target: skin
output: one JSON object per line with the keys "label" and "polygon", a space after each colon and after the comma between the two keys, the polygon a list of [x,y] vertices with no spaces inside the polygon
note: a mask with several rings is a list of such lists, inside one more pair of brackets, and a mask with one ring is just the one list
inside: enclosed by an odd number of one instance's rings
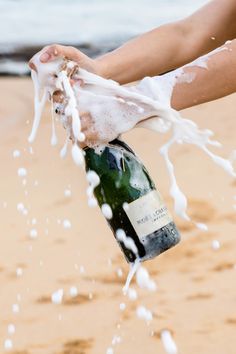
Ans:
{"label": "skin", "polygon": [[[222,45],[228,40],[236,39],[236,0],[213,0],[190,16],[180,21],[161,26],[134,39],[129,41],[119,48],[109,53],[94,59],[88,57],[80,51],[73,47],[63,46],[56,44],[45,47],[40,59],[42,63],[49,62],[59,56],[64,56],[78,63],[80,67],[108,79],[112,79],[122,84],[139,80],[146,76],[155,76],[183,66],[188,63]],[[184,72],[193,74],[194,80],[190,83],[177,83],[174,88],[171,101],[172,107],[179,110],[198,104],[216,99],[236,91],[236,41],[232,41],[232,43],[226,46],[227,50],[213,54],[207,62],[208,70],[197,67],[184,67]],[[82,113],[82,127],[86,136],[87,140],[96,140],[96,133],[93,129],[92,119],[87,112]],[[29,67],[35,69],[30,60]]]}

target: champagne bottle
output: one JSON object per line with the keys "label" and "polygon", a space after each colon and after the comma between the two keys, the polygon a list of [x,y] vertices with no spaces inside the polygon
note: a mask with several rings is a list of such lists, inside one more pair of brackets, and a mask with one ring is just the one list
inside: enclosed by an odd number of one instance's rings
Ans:
{"label": "champagne bottle", "polygon": [[[167,250],[177,244],[180,240],[180,235],[173,221],[171,216],[163,202],[161,195],[156,188],[145,167],[129,146],[117,139],[106,145],[99,153],[96,149],[85,147],[85,162],[87,171],[95,171],[100,178],[100,182],[94,190],[94,194],[101,208],[108,204],[112,210],[112,217],[107,220],[109,225],[113,232],[128,262],[132,263],[138,258],[141,262],[152,258]],[[128,247],[129,244],[135,247]]]}

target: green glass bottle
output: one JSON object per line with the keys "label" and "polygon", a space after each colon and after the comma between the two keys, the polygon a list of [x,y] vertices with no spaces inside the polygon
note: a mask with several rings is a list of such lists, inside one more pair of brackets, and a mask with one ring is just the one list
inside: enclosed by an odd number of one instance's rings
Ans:
{"label": "green glass bottle", "polygon": [[[180,240],[180,235],[161,197],[143,164],[129,147],[122,141],[116,139],[107,145],[99,152],[92,148],[85,148],[85,162],[87,171],[95,171],[100,178],[100,184],[94,189],[94,194],[100,207],[108,204],[112,210],[112,217],[107,221],[115,236],[128,262],[132,263],[138,258],[141,262],[152,258],[167,250],[177,244]],[[126,234],[127,240],[133,240],[135,247],[127,247],[127,243],[118,238],[118,229]]]}

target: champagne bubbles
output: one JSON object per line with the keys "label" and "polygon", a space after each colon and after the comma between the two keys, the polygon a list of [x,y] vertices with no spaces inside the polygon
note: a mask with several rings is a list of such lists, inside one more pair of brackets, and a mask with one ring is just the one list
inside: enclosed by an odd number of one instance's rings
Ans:
{"label": "champagne bubbles", "polygon": [[13,158],[17,158],[20,157],[21,154],[19,150],[14,150],[12,154]]}
{"label": "champagne bubbles", "polygon": [[87,175],[87,180],[94,188],[99,185],[100,181],[100,179],[96,172],[91,170],[89,172],[88,170],[86,177]]}
{"label": "champagne bubbles", "polygon": [[17,205],[17,209],[18,211],[23,213],[23,212],[25,208],[23,203],[18,203]]}
{"label": "champagne bubbles", "polygon": [[84,158],[82,150],[80,149],[76,143],[74,143],[71,150],[73,160],[77,166],[79,166],[83,165],[84,162]]}
{"label": "champagne bubbles", "polygon": [[23,274],[23,269],[19,267],[16,269],[16,273],[17,277],[21,277]]}
{"label": "champagne bubbles", "polygon": [[119,307],[121,311],[124,311],[126,308],[126,304],[124,303],[120,303]]}
{"label": "champagne bubbles", "polygon": [[108,220],[112,219],[113,215],[112,209],[111,208],[109,204],[104,203],[101,207],[101,210],[105,218]]}
{"label": "champagne bubbles", "polygon": [[124,201],[123,206],[124,211],[128,211],[129,209],[129,205],[126,201],[125,203]]}
{"label": "champagne bubbles", "polygon": [[67,198],[71,197],[71,190],[69,189],[65,189],[64,192],[64,196]]}
{"label": "champagne bubbles", "polygon": [[13,304],[12,307],[12,312],[16,314],[19,313],[20,309],[20,308],[18,304]]}
{"label": "champagne bubbles", "polygon": [[13,324],[9,324],[7,328],[8,334],[12,335],[13,334],[15,333],[15,325]]}
{"label": "champagne bubbles", "polygon": [[132,238],[127,236],[126,235],[125,231],[122,229],[118,229],[116,232],[116,237],[118,241],[122,242],[127,249],[131,250],[134,254],[138,254],[138,250]]}
{"label": "champagne bubbles", "polygon": [[113,348],[109,347],[106,352],[106,354],[114,354],[114,352]]}
{"label": "champagne bubbles", "polygon": [[135,289],[129,288],[128,291],[128,296],[131,301],[135,301],[137,298],[137,293]]}
{"label": "champagne bubbles", "polygon": [[13,348],[13,344],[11,339],[7,338],[4,342],[4,349],[7,350],[11,350]]}
{"label": "champagne bubbles", "polygon": [[64,292],[63,289],[58,289],[58,290],[54,292],[51,296],[51,299],[52,303],[57,304],[61,304],[63,299]]}
{"label": "champagne bubbles", "polygon": [[150,311],[143,306],[139,306],[136,311],[136,314],[138,318],[146,320],[148,322],[150,322],[153,318],[151,311]]}
{"label": "champagne bubbles", "polygon": [[197,228],[203,231],[208,231],[208,226],[206,224],[202,223],[196,223]]}
{"label": "champagne bubbles", "polygon": [[136,274],[136,281],[139,287],[143,289],[146,289],[150,291],[156,291],[157,287],[155,282],[151,279],[148,272],[146,268],[142,267],[139,267]]}
{"label": "champagne bubbles", "polygon": [[37,230],[33,228],[33,229],[30,230],[29,235],[31,239],[36,239],[38,235],[38,234]]}
{"label": "champagne bubbles", "polygon": [[217,240],[213,240],[212,243],[212,249],[216,251],[220,249],[221,246],[219,241]]}
{"label": "champagne bubbles", "polygon": [[27,174],[27,170],[25,168],[21,167],[22,168],[19,168],[17,172],[19,177],[25,177]]}
{"label": "champagne bubbles", "polygon": [[167,354],[178,354],[178,350],[176,345],[174,341],[170,332],[171,331],[166,330],[162,330],[161,335],[161,339],[165,350]]}
{"label": "champagne bubbles", "polygon": [[118,277],[121,278],[122,278],[123,274],[123,272],[121,268],[118,268],[116,272]]}
{"label": "champagne bubbles", "polygon": [[76,297],[78,294],[78,290],[76,286],[72,286],[72,288],[71,286],[69,292],[71,297]]}
{"label": "champagne bubbles", "polygon": [[99,177],[95,171],[90,170],[90,171],[87,172],[86,177],[89,184],[88,188],[87,189],[88,203],[89,207],[96,207],[97,205],[97,201],[95,197],[94,196],[94,189],[98,186],[100,182],[100,178]]}
{"label": "champagne bubbles", "polygon": [[63,225],[64,229],[70,229],[71,228],[71,224],[70,220],[66,219],[63,220]]}

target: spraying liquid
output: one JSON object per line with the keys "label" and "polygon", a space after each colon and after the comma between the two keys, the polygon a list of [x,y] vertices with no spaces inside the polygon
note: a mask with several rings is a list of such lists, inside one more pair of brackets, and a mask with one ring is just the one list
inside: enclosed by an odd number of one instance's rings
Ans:
{"label": "spraying liquid", "polygon": [[[60,104],[58,110],[58,104],[54,104],[54,108],[57,108],[62,123],[66,129],[67,134],[66,143],[60,154],[64,156],[69,137],[72,141],[72,156],[75,163],[80,166],[84,164],[84,154],[78,143],[84,141],[85,137],[81,130],[81,124],[79,112],[89,112],[93,120],[94,129],[98,132],[98,140],[100,145],[97,150],[101,152],[104,144],[136,126],[141,126],[163,134],[172,128],[173,133],[171,139],[159,150],[164,158],[169,173],[171,185],[170,193],[174,200],[175,213],[187,221],[191,220],[187,214],[187,199],[178,186],[174,171],[174,166],[169,157],[169,149],[175,143],[181,143],[194,144],[204,151],[213,161],[234,177],[236,176],[232,162],[212,153],[208,148],[209,145],[220,146],[218,142],[211,140],[213,133],[209,130],[200,130],[196,124],[190,120],[182,118],[178,112],[171,108],[170,103],[172,91],[177,79],[181,74],[181,70],[160,77],[148,78],[143,79],[139,85],[127,88],[111,80],[107,80],[80,68],[74,62],[66,61],[61,58],[47,64],[42,64],[39,59],[41,53],[37,53],[33,60],[38,72],[31,71],[35,90],[35,116],[32,131],[29,138],[30,143],[34,140],[39,126],[42,113],[47,97],[51,98],[55,91],[59,90],[64,94],[64,99]],[[129,285],[139,266],[139,260],[132,264],[123,292],[128,292]],[[92,196],[92,192],[95,185],[93,176],[88,176],[90,186],[88,193],[91,205],[95,204]],[[103,212],[109,217],[111,216],[106,205]],[[72,86],[70,81],[71,75],[76,83]],[[56,142],[55,129],[53,129],[53,141]],[[206,227],[201,224],[197,224],[202,230]],[[187,83],[194,78],[186,77]],[[82,80],[83,85],[79,85]]]}
{"label": "spraying liquid", "polygon": [[[33,71],[32,76],[35,89],[35,115],[33,129],[29,139],[30,143],[34,140],[47,95],[52,96],[53,92],[61,88],[67,98],[62,105],[61,120],[67,131],[67,136],[72,136],[72,155],[76,165],[83,165],[84,158],[83,153],[77,143],[85,138],[81,130],[79,111],[88,111],[92,117],[94,128],[98,133],[98,138],[101,143],[112,141],[118,135],[131,129],[137,125],[159,132],[164,133],[172,128],[173,134],[170,140],[159,150],[164,158],[169,173],[171,185],[170,193],[174,200],[175,213],[186,220],[191,220],[187,214],[187,199],[178,186],[174,171],[174,167],[169,157],[169,149],[175,143],[185,143],[197,145],[201,149],[217,164],[235,178],[236,175],[231,162],[213,153],[208,149],[208,145],[219,146],[218,142],[211,140],[212,130],[200,130],[195,123],[187,119],[183,119],[178,112],[171,108],[169,104],[173,87],[180,74],[175,73],[167,74],[165,84],[164,75],[161,80],[157,77],[143,79],[139,85],[127,88],[122,86],[111,80],[107,80],[78,67],[72,62],[65,64],[62,58],[48,64],[42,64],[39,60],[40,52],[34,57],[34,63],[37,68],[38,74]],[[76,84],[72,87],[69,80],[68,71],[74,71],[73,79],[79,82],[83,81],[84,85]],[[42,98],[40,99],[39,91],[42,91]],[[146,96],[148,91],[150,96],[156,99]]]}

